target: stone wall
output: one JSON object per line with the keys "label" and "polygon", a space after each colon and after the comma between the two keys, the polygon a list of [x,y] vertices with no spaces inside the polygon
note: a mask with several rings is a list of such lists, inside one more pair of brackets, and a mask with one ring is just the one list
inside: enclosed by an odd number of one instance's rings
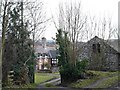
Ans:
{"label": "stone wall", "polygon": [[89,69],[98,70],[114,70],[118,69],[118,52],[114,50],[114,49],[104,42],[104,40],[97,37],[95,37],[89,41],[85,44],[84,44],[80,50],[81,50],[80,55],[79,54],[80,59],[84,59],[84,58],[88,59],[89,63],[88,67]]}

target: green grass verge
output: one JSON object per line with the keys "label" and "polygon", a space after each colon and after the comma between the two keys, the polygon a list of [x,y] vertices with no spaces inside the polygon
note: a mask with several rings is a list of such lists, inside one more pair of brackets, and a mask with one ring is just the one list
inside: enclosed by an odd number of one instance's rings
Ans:
{"label": "green grass verge", "polygon": [[93,83],[99,79],[100,78],[94,78],[92,79],[84,79],[80,82],[76,82],[71,84],[70,87],[75,88],[82,88],[91,84],[92,83]]}
{"label": "green grass verge", "polygon": [[42,83],[43,82],[47,81],[51,79],[56,78],[55,76],[47,75],[44,73],[43,75],[43,72],[41,76],[41,73],[36,73],[35,76],[35,83],[38,84]]}
{"label": "green grass verge", "polygon": [[106,88],[110,87],[116,83],[118,82],[118,76],[113,76],[115,77],[112,77],[102,82],[98,85],[94,88]]}
{"label": "green grass verge", "polygon": [[47,81],[52,79],[57,78],[57,77],[50,75],[48,74],[50,73],[35,73],[35,83],[33,84],[24,85],[23,88],[35,88],[40,84]]}
{"label": "green grass verge", "polygon": [[54,72],[55,75],[60,75],[60,73],[58,72]]}
{"label": "green grass verge", "polygon": [[109,72],[97,71],[88,70],[87,72],[91,72],[96,75],[100,77],[98,78],[103,78],[114,75],[114,74],[118,74],[118,71],[114,72]]}
{"label": "green grass verge", "polygon": [[[82,79],[78,82],[75,82],[69,85],[70,87],[77,88],[82,88],[87,86],[91,84],[96,82],[96,81],[100,79],[105,78],[112,76],[114,76],[114,75],[119,73],[117,72],[107,72],[97,71],[93,71],[90,70],[86,72],[91,72],[96,75],[96,76],[90,79]],[[111,82],[112,82],[112,81],[111,80]]]}
{"label": "green grass verge", "polygon": [[35,73],[35,83],[31,84],[22,85],[20,86],[14,85],[13,87],[13,85],[6,87],[9,88],[35,88],[40,84],[47,81],[58,77],[56,76],[49,75],[49,73]]}

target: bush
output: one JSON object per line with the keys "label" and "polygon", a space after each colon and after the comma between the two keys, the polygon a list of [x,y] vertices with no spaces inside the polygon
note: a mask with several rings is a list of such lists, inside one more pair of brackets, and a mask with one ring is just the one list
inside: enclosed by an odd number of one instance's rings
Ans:
{"label": "bush", "polygon": [[83,61],[77,61],[75,68],[74,66],[69,64],[65,64],[64,66],[60,67],[60,68],[61,82],[64,83],[72,82],[77,80],[81,78],[85,78],[85,68],[87,64],[87,61],[85,60],[81,60]]}
{"label": "bush", "polygon": [[86,76],[90,78],[94,78],[95,76],[99,76],[93,72],[86,72]]}

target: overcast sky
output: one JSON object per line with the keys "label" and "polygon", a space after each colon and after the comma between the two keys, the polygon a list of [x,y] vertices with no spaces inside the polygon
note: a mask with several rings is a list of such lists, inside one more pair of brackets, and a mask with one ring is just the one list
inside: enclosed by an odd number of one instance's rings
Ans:
{"label": "overcast sky", "polygon": [[[94,16],[99,19],[99,18],[104,17],[104,16],[112,19],[112,23],[117,27],[118,19],[118,3],[120,0],[72,0],[73,1],[79,2],[81,1],[82,8],[82,12],[87,15],[92,17]],[[47,18],[51,18],[52,16],[52,15],[56,18],[58,17],[59,9],[59,2],[68,3],[71,1],[71,0],[42,0],[44,4],[44,9],[46,12],[46,16]],[[56,31],[56,29],[53,23],[51,22],[50,21],[47,25],[46,30],[43,35],[45,37],[49,40],[53,40],[52,39],[51,37],[55,37],[57,29]],[[30,0],[32,1],[34,0]]]}
{"label": "overcast sky", "polygon": [[[120,1],[120,0],[77,0],[75,1],[77,2],[81,1],[82,5],[82,9],[83,13],[89,16],[95,16],[96,18],[100,18],[104,16],[104,17],[108,17],[112,19],[112,23],[117,27],[118,19],[118,1]],[[70,0],[43,0],[45,6],[47,17],[52,17],[52,15],[56,17],[59,17],[57,16],[59,12],[58,13],[59,9],[58,8],[59,2],[62,2],[69,3]],[[44,36],[48,39],[51,40],[51,37],[55,37],[56,29],[57,28],[55,28],[53,23],[49,23],[47,26],[46,31],[43,36]],[[74,0],[72,0],[74,1],[76,0]]]}

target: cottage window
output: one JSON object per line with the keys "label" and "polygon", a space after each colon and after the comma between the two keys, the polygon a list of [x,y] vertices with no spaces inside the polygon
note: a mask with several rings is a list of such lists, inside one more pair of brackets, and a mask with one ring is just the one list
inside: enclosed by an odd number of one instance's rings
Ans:
{"label": "cottage window", "polygon": [[100,53],[100,44],[98,42],[97,47],[98,53]]}
{"label": "cottage window", "polygon": [[95,54],[96,50],[96,44],[93,44],[92,49],[93,47],[93,51]]}
{"label": "cottage window", "polygon": [[40,57],[41,53],[38,53],[38,57]]}

